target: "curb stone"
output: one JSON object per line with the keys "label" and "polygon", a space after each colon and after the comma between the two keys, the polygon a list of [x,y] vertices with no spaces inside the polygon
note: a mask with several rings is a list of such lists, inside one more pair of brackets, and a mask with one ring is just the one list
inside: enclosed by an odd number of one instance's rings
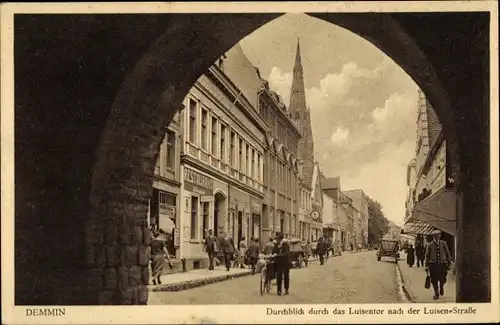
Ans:
{"label": "curb stone", "polygon": [[406,297],[410,302],[415,303],[415,297],[411,292],[411,291],[405,284],[405,282],[403,274],[400,267],[399,260],[397,264],[398,271],[400,275],[401,279],[403,292],[405,293]]}
{"label": "curb stone", "polygon": [[215,277],[187,281],[178,283],[159,285],[149,290],[151,291],[156,292],[172,292],[181,291],[202,286],[210,284],[224,281],[245,276],[251,275],[251,269],[250,271],[233,274],[227,274]]}

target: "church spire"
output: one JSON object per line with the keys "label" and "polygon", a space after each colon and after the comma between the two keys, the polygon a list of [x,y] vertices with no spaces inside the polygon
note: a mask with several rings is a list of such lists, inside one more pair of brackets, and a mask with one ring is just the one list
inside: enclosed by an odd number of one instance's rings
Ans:
{"label": "church spire", "polygon": [[300,51],[300,42],[298,37],[297,39],[296,56],[294,70],[302,70],[301,56]]}
{"label": "church spire", "polygon": [[300,41],[297,39],[295,63],[293,70],[293,78],[291,87],[289,111],[292,115],[293,119],[297,122],[302,134],[302,138],[299,142],[298,147],[298,155],[304,162],[304,166],[314,166],[314,145],[310,114],[306,101],[302,62],[301,61],[301,56]]}

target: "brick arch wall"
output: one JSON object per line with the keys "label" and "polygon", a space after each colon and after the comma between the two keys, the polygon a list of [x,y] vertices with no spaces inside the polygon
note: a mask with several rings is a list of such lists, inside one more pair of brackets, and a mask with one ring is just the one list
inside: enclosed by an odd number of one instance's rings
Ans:
{"label": "brick arch wall", "polygon": [[[165,126],[170,120],[193,83],[218,56],[254,30],[279,15],[246,15],[188,15],[159,22],[155,25],[144,21],[140,32],[134,34],[120,18],[121,28],[136,36],[135,56],[128,55],[118,74],[103,63],[103,86],[111,75],[124,82],[114,88],[84,96],[76,89],[70,89],[62,101],[57,101],[54,90],[47,86],[38,92],[45,101],[46,112],[36,113],[31,108],[38,99],[16,94],[16,106],[35,117],[34,122],[25,120],[22,115],[16,115],[16,122],[20,125],[18,134],[23,139],[17,156],[27,161],[52,150],[39,172],[53,171],[44,183],[25,171],[38,167],[32,162],[27,162],[18,170],[23,181],[16,189],[16,211],[18,206],[30,216],[16,215],[16,235],[19,229],[29,230],[30,234],[16,236],[16,246],[36,247],[33,239],[53,241],[48,253],[57,252],[57,245],[65,241],[50,235],[46,227],[39,228],[32,226],[33,217],[44,226],[50,218],[43,218],[43,212],[30,210],[47,205],[46,198],[62,202],[70,196],[75,196],[64,207],[53,205],[55,219],[65,224],[56,226],[53,234],[60,235],[69,229],[73,237],[66,242],[79,244],[65,250],[74,256],[70,262],[63,259],[53,263],[48,268],[65,270],[69,267],[73,275],[65,279],[51,279],[50,284],[54,288],[50,294],[38,295],[39,287],[17,286],[24,279],[39,281],[47,276],[36,270],[37,260],[24,253],[16,254],[16,302],[32,304],[65,304],[69,301],[73,304],[143,304],[147,302],[147,247],[150,236],[146,228],[147,199],[151,190],[151,176]],[[418,28],[403,28],[389,15],[356,17],[341,15],[314,15],[320,18],[344,27],[371,41],[405,69],[427,94],[442,119],[446,134],[453,134],[456,115],[446,98],[457,95],[441,80],[451,77],[445,73],[436,74],[435,67],[425,58],[437,50],[420,51],[423,45],[414,41],[404,30],[410,30],[414,36],[418,34]],[[84,114],[98,102],[97,114],[85,115],[62,129],[62,134],[52,133],[42,126],[57,126],[68,121],[63,118],[53,119],[62,111],[75,114],[75,102],[87,104],[80,109]],[[49,135],[58,139],[71,132],[77,135],[78,146],[70,144],[62,146],[54,141],[37,148],[26,135],[34,135],[36,130],[38,136]],[[65,195],[47,195],[39,191],[52,187],[47,180],[58,181],[59,173],[54,171],[63,171]],[[104,50],[86,53],[89,66],[99,61],[99,56],[108,53]],[[95,29],[95,35],[104,44],[110,41],[98,32],[104,28],[120,26],[119,22],[108,22],[106,26]],[[94,76],[81,74],[69,75],[82,84]],[[130,35],[119,33],[114,36],[117,48]],[[65,214],[76,210],[79,217],[64,221]],[[79,32],[90,39],[87,21]],[[74,159],[81,159],[82,168],[75,174]],[[479,263],[485,270],[482,275],[489,275],[489,265]],[[71,54],[73,61],[67,64],[78,65],[77,54]],[[469,141],[469,146],[460,148],[474,151],[474,141]],[[85,142],[85,134],[90,131],[91,143]],[[62,75],[55,75],[64,89]],[[457,63],[434,61],[444,65],[452,65]],[[106,98],[111,93],[116,93],[115,98]],[[135,51],[130,47],[123,55]],[[99,90],[94,84],[88,89]],[[75,204],[78,209],[71,209],[71,204]],[[484,184],[478,179],[474,184]],[[34,85],[25,89],[34,90]],[[48,44],[40,44],[41,49]]]}

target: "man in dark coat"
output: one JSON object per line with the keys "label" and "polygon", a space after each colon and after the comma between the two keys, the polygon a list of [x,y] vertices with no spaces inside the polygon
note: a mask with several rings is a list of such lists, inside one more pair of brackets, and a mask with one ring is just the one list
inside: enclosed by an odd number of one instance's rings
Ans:
{"label": "man in dark coat", "polygon": [[214,266],[213,263],[215,255],[216,238],[213,234],[212,230],[210,229],[204,241],[204,243],[205,249],[209,258],[209,270],[214,270]]}
{"label": "man in dark coat", "polygon": [[324,265],[324,258],[328,248],[327,245],[327,244],[323,239],[323,237],[320,237],[318,242],[316,250],[318,255],[319,255],[320,263],[322,265]]}
{"label": "man in dark coat", "polygon": [[231,266],[231,261],[234,250],[233,246],[230,241],[229,237],[227,235],[225,236],[220,241],[220,249],[222,252],[224,256],[225,266],[226,266],[226,270],[229,271]]}
{"label": "man in dark coat", "polygon": [[255,272],[256,263],[257,263],[259,255],[260,249],[260,245],[258,244],[258,240],[254,238],[250,244],[248,250],[249,257],[252,268],[252,274],[256,273]]}
{"label": "man in dark coat", "polygon": [[418,242],[415,247],[415,252],[417,264],[417,267],[420,267],[420,265],[424,266],[425,250],[425,248],[422,243]]}
{"label": "man in dark coat", "polygon": [[289,294],[290,277],[289,279],[291,262],[290,257],[290,246],[287,240],[285,240],[282,233],[277,233],[276,238],[277,242],[272,253],[276,255],[275,259],[276,271],[277,287],[277,291],[278,295],[282,295],[282,284],[284,279],[285,295]]}

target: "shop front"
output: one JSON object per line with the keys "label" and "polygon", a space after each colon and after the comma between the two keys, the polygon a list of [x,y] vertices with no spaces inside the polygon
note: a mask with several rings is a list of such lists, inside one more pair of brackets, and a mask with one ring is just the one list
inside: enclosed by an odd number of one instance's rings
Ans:
{"label": "shop front", "polygon": [[183,166],[183,202],[182,211],[182,237],[181,246],[182,257],[186,259],[186,267],[196,269],[202,267],[206,264],[207,257],[203,247],[203,240],[210,229],[214,230],[214,212],[215,208],[214,185],[214,180],[209,176],[191,167]]}
{"label": "shop front", "polygon": [[251,230],[250,237],[258,238],[261,245],[263,244],[262,238],[261,227],[262,214],[263,208],[262,209],[263,205],[262,206],[263,201],[259,199],[254,197],[250,197],[250,203],[251,225]]}
{"label": "shop front", "polygon": [[178,226],[179,222],[178,214],[179,187],[171,184],[165,181],[154,180],[153,185],[153,191],[150,199],[149,216],[148,224],[158,230],[162,239],[165,240],[168,251],[172,258],[179,258],[179,249],[180,245],[179,230]]}

